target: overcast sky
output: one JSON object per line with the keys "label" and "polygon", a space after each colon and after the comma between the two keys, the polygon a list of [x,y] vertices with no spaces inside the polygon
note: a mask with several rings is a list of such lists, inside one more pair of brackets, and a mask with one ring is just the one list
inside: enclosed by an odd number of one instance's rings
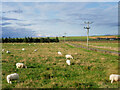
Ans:
{"label": "overcast sky", "polygon": [[[118,34],[118,2],[3,2],[2,5],[2,24],[1,22],[2,30],[2,36],[5,37],[28,37],[28,36],[32,37],[51,36],[61,36],[65,34],[63,33],[68,33],[65,35],[70,36],[86,36],[86,30],[83,28],[88,25],[84,24],[84,21],[89,21],[94,23],[90,24],[91,29],[90,30],[90,35],[97,35],[114,34]],[[61,1],[63,0],[58,0]],[[97,0],[100,1],[102,0]],[[4,0],[6,1],[8,0]],[[92,0],[94,1],[96,0]]]}

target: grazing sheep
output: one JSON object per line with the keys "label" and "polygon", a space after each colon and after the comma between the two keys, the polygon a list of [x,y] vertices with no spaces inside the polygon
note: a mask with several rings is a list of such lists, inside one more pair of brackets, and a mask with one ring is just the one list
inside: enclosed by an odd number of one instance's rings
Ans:
{"label": "grazing sheep", "polygon": [[27,68],[27,66],[25,64],[21,63],[16,63],[16,67],[19,68]]}
{"label": "grazing sheep", "polygon": [[59,51],[58,50],[58,55],[62,55],[63,54]]}
{"label": "grazing sheep", "polygon": [[31,45],[30,43],[29,46]]}
{"label": "grazing sheep", "polygon": [[76,55],[79,53],[74,53]]}
{"label": "grazing sheep", "polygon": [[6,51],[6,53],[10,53],[10,51]]}
{"label": "grazing sheep", "polygon": [[19,75],[16,73],[8,75],[7,76],[7,82],[11,84],[12,84],[13,79],[14,80],[18,80],[19,82]]}
{"label": "grazing sheep", "polygon": [[112,84],[113,82],[114,81],[120,81],[120,75],[115,74],[111,74],[109,78],[111,81]]}
{"label": "grazing sheep", "polygon": [[22,48],[23,52],[25,49],[26,48]]}
{"label": "grazing sheep", "polygon": [[2,52],[6,51],[4,50],[6,49],[2,49]]}
{"label": "grazing sheep", "polygon": [[36,49],[33,51],[36,52],[38,50]]}
{"label": "grazing sheep", "polygon": [[66,59],[70,58],[72,59],[74,58],[70,55],[65,55]]}
{"label": "grazing sheep", "polygon": [[66,62],[69,66],[70,64],[70,60],[66,60]]}

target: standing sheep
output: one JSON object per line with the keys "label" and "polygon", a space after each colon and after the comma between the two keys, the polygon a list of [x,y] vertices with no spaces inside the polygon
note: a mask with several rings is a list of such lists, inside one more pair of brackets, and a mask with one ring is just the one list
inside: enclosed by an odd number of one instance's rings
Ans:
{"label": "standing sheep", "polygon": [[6,51],[6,53],[10,53],[10,51]]}
{"label": "standing sheep", "polygon": [[36,52],[38,50],[36,49],[33,51]]}
{"label": "standing sheep", "polygon": [[26,48],[22,48],[23,52],[25,49]]}
{"label": "standing sheep", "polygon": [[6,51],[4,50],[6,49],[2,49],[2,52]]}
{"label": "standing sheep", "polygon": [[18,80],[19,82],[19,75],[16,73],[8,75],[7,76],[7,82],[11,84],[12,84],[13,79],[14,80]]}
{"label": "standing sheep", "polygon": [[113,82],[114,81],[120,81],[120,75],[115,74],[111,74],[109,78],[111,81],[112,84]]}
{"label": "standing sheep", "polygon": [[70,64],[70,60],[66,60],[66,62],[69,66]]}
{"label": "standing sheep", "polygon": [[63,54],[59,51],[58,50],[58,55],[62,55]]}
{"label": "standing sheep", "polygon": [[16,67],[19,68],[27,68],[27,66],[25,64],[21,63],[16,63]]}
{"label": "standing sheep", "polygon": [[70,58],[72,59],[74,58],[70,55],[65,55],[66,59]]}

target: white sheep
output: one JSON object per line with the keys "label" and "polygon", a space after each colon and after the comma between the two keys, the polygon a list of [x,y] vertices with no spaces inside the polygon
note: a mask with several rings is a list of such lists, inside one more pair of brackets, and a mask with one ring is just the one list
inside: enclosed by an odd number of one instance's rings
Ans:
{"label": "white sheep", "polygon": [[72,59],[74,58],[70,55],[65,55],[66,59],[70,58]]}
{"label": "white sheep", "polygon": [[69,66],[70,64],[70,60],[66,60],[66,62]]}
{"label": "white sheep", "polygon": [[19,82],[19,75],[16,73],[8,75],[7,76],[7,82],[11,84],[12,84],[13,79],[14,80],[18,80]]}
{"label": "white sheep", "polygon": [[6,51],[6,53],[10,53],[10,51]]}
{"label": "white sheep", "polygon": [[25,49],[26,48],[22,48],[23,52]]}
{"label": "white sheep", "polygon": [[16,63],[16,67],[19,68],[27,68],[27,66],[25,64],[21,63]]}
{"label": "white sheep", "polygon": [[30,43],[29,46],[31,45]]}
{"label": "white sheep", "polygon": [[4,50],[6,49],[2,49],[2,52],[6,51]]}
{"label": "white sheep", "polygon": [[111,81],[112,84],[113,82],[114,81],[120,81],[120,75],[115,74],[111,74],[109,78]]}
{"label": "white sheep", "polygon": [[58,50],[58,55],[62,55],[63,54],[59,51]]}
{"label": "white sheep", "polygon": [[33,51],[36,52],[38,50],[36,49]]}

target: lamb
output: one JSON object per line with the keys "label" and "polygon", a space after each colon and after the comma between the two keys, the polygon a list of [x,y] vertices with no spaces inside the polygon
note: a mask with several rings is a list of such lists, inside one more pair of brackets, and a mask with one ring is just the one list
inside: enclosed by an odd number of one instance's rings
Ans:
{"label": "lamb", "polygon": [[58,50],[58,55],[62,55],[63,54],[59,51]]}
{"label": "lamb", "polygon": [[120,75],[115,74],[111,74],[109,78],[111,81],[112,84],[113,82],[114,81],[120,81]]}
{"label": "lamb", "polygon": [[69,66],[70,64],[70,60],[66,60],[66,62]]}
{"label": "lamb", "polygon": [[6,53],[10,53],[10,51],[6,51]]}
{"label": "lamb", "polygon": [[25,49],[26,48],[22,48],[23,52]]}
{"label": "lamb", "polygon": [[18,80],[19,82],[19,75],[16,73],[8,75],[7,76],[7,82],[11,84],[12,84],[13,79],[14,80]]}
{"label": "lamb", "polygon": [[72,59],[74,58],[70,55],[65,55],[66,59],[70,58]]}
{"label": "lamb", "polygon": [[16,63],[16,67],[19,68],[27,68],[27,66],[25,64],[21,63]]}

